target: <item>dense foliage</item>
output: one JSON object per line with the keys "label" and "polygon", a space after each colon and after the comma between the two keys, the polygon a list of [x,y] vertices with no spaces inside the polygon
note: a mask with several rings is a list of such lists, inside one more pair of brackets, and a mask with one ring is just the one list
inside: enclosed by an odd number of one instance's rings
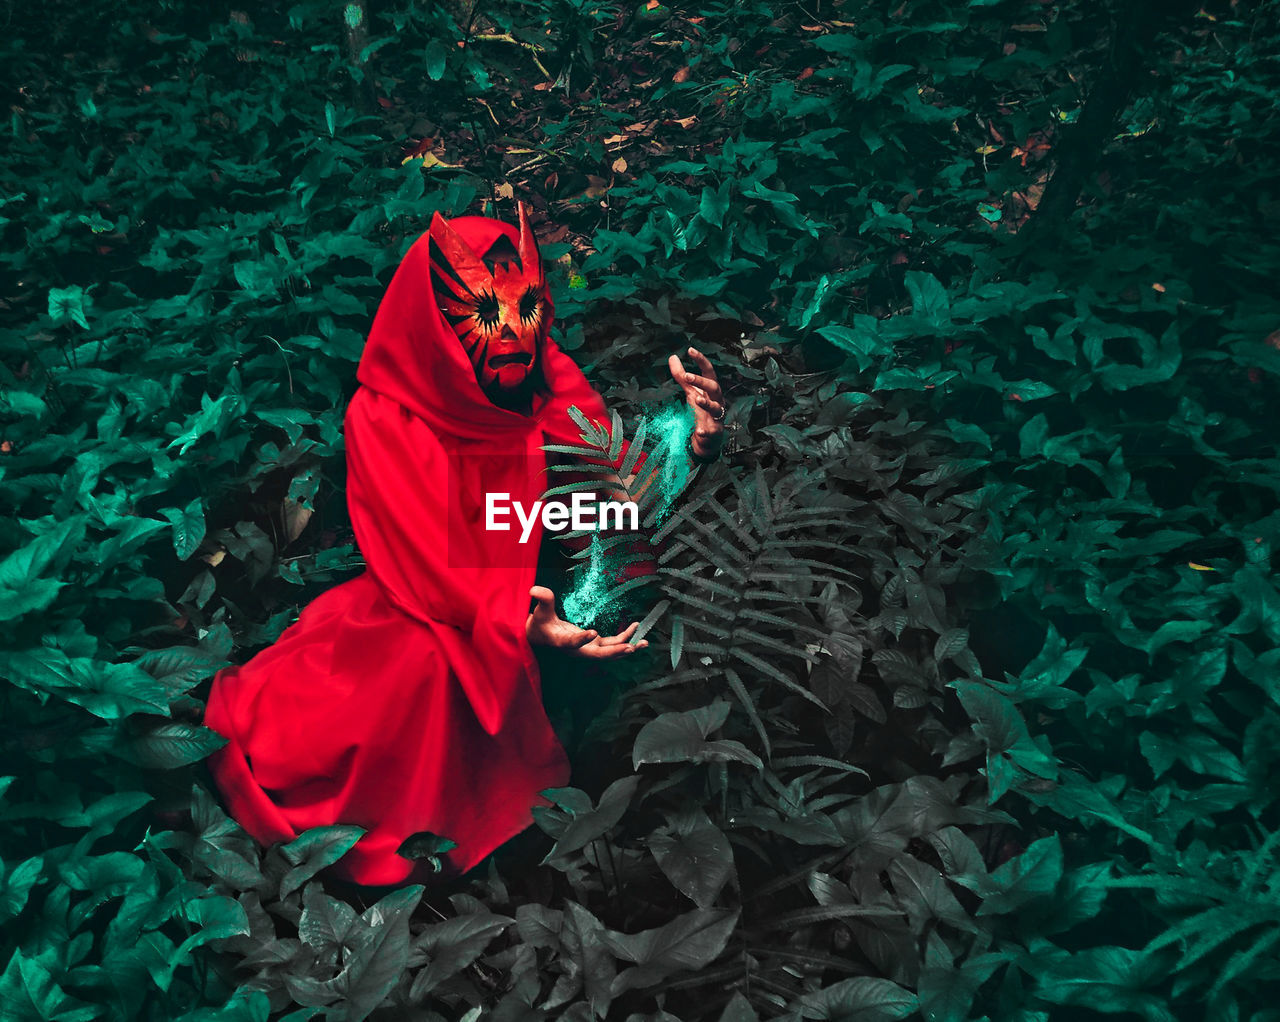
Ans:
{"label": "dense foliage", "polygon": [[[1280,879],[1277,492],[1276,112],[1280,11],[1265,0],[1182,4],[969,0],[661,3],[359,4],[123,6],[92,1],[7,7],[2,71],[11,111],[0,166],[0,502],[6,523],[0,554],[0,1019],[626,1020],[879,1019],[1277,1018]],[[719,367],[731,403],[726,457],[699,473],[659,535],[661,593],[642,663],[589,678],[592,713],[556,715],[579,770],[539,818],[545,862],[503,856],[450,885],[359,892],[323,878],[360,831],[339,825],[263,850],[226,817],[199,763],[220,741],[199,725],[209,676],[272,642],[311,598],[361,569],[343,504],[342,417],[372,312],[400,256],[436,211],[511,214],[514,197],[532,201],[554,279],[560,337],[629,428],[671,394],[665,356],[694,340]],[[550,701],[585,688],[549,662]]]}

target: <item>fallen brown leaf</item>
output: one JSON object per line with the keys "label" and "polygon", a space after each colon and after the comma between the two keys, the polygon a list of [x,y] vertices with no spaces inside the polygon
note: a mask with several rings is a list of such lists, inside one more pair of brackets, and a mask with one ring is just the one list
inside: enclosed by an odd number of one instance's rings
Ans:
{"label": "fallen brown leaf", "polygon": [[290,498],[285,498],[283,506],[283,514],[286,535],[290,543],[297,538],[305,528],[313,514],[313,509]]}

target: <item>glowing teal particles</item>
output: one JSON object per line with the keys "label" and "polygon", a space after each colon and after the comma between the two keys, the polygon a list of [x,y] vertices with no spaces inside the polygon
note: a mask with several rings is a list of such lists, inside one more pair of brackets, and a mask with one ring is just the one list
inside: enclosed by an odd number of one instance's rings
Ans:
{"label": "glowing teal particles", "polygon": [[[694,410],[687,404],[669,404],[644,417],[645,438],[658,438],[648,457],[656,462],[657,473],[654,477],[657,501],[655,523],[661,525],[671,512],[675,500],[687,484],[690,472],[690,462],[686,452],[694,426]],[[646,459],[645,469],[649,469],[649,460]]]}
{"label": "glowing teal particles", "polygon": [[[686,404],[669,404],[644,415],[632,441],[646,447],[644,463],[636,470],[637,479],[631,490],[646,490],[639,498],[642,519],[646,524],[661,525],[671,514],[675,501],[688,483],[691,467],[686,451],[694,426],[693,409]],[[636,585],[622,582],[624,570],[639,557],[626,543],[604,544],[598,531],[591,536],[587,563],[575,569],[576,583],[563,601],[567,619],[582,627],[588,627],[622,609],[625,595]]]}
{"label": "glowing teal particles", "polygon": [[617,574],[606,569],[604,551],[600,536],[597,531],[591,536],[588,563],[585,570],[579,570],[579,577],[575,588],[564,597],[564,609],[567,620],[587,628],[608,614],[620,600],[616,593]]}

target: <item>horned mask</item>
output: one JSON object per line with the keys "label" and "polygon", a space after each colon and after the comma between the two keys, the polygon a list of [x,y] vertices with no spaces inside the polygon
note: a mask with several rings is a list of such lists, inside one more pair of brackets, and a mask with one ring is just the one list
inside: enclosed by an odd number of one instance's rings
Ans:
{"label": "horned mask", "polygon": [[547,285],[535,236],[530,225],[525,203],[518,203],[519,236],[516,246],[504,234],[485,253],[475,253],[437,211],[429,229],[432,282],[438,305],[469,356],[481,389],[496,403],[526,389],[534,378],[535,367],[550,321]]}

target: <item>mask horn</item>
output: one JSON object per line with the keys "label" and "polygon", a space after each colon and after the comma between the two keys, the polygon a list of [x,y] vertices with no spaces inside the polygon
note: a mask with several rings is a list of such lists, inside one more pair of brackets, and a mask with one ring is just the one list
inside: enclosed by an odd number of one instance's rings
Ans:
{"label": "mask horn", "polygon": [[431,240],[438,249],[441,261],[432,260],[437,269],[455,279],[472,295],[485,282],[493,277],[483,262],[437,210],[433,216],[429,231]]}
{"label": "mask horn", "polygon": [[542,276],[542,267],[536,237],[528,219],[528,211],[525,202],[521,200],[518,205],[519,240],[518,245],[518,254],[523,272],[526,278],[533,281],[540,280]]}

